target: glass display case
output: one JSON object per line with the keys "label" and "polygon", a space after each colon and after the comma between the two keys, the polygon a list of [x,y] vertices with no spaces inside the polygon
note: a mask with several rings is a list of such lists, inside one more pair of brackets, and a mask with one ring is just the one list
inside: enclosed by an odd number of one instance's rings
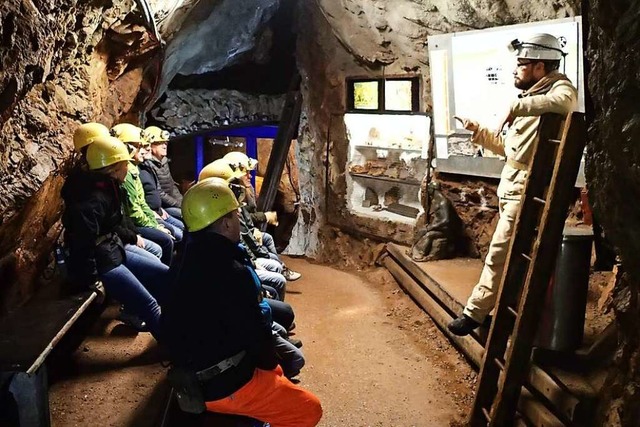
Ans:
{"label": "glass display case", "polygon": [[350,212],[356,215],[367,218],[385,220],[413,225],[422,209],[419,198],[420,184],[425,174],[427,166],[427,157],[430,135],[430,118],[423,114],[388,114],[346,113],[345,122],[349,144],[349,156],[347,168],[347,205]]}

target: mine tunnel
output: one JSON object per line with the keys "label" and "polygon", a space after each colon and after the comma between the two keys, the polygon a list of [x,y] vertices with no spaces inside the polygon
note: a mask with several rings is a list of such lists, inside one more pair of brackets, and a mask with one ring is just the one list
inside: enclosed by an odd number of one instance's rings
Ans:
{"label": "mine tunnel", "polygon": [[274,0],[3,0],[0,9],[0,426],[67,426],[636,426],[640,425],[640,274],[639,265],[640,219],[635,186],[639,181],[638,64],[640,3],[624,1]]}

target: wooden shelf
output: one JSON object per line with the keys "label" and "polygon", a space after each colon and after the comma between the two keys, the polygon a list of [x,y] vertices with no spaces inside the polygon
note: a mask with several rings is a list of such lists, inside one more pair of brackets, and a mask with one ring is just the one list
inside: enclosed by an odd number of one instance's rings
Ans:
{"label": "wooden shelf", "polygon": [[407,185],[420,186],[420,182],[416,180],[404,180],[383,176],[374,176],[366,174],[361,174],[349,172],[352,177],[369,179],[376,180],[391,182],[396,183],[403,184]]}
{"label": "wooden shelf", "polygon": [[367,148],[381,150],[393,150],[397,151],[416,152],[420,153],[423,151],[420,149],[407,149],[396,147],[384,147],[380,146],[364,145],[355,145],[355,148]]}

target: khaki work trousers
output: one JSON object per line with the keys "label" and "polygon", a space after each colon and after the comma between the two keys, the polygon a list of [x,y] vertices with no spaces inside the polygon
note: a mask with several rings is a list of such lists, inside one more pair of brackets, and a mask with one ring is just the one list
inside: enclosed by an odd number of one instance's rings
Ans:
{"label": "khaki work trousers", "polygon": [[494,307],[506,260],[507,253],[512,235],[516,217],[520,206],[520,200],[509,200],[501,199],[499,203],[499,219],[491,241],[480,278],[473,290],[464,309],[463,313],[477,322],[483,323],[485,318],[491,311]]}

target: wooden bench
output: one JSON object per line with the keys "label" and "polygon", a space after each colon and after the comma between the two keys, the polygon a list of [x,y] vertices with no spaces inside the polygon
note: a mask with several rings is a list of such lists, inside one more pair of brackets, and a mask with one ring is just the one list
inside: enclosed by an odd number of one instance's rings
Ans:
{"label": "wooden bench", "polygon": [[0,405],[0,421],[7,417],[18,422],[20,427],[35,427],[50,426],[47,371],[45,361],[54,348],[99,295],[95,292],[88,291],[65,298],[53,300],[35,300],[16,310],[0,320],[0,390],[5,390],[11,395],[15,404],[15,408],[7,408],[14,405]]}

